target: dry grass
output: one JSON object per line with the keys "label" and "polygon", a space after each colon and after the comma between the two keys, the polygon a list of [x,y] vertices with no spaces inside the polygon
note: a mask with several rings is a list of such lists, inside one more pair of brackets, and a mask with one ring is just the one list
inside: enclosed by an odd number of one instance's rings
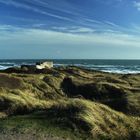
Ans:
{"label": "dry grass", "polygon": [[[122,75],[116,75],[105,73],[94,72],[75,68],[74,69],[70,68],[71,69],[59,69],[49,73],[49,74],[6,74],[0,74],[0,118],[4,118],[8,116],[7,120],[2,119],[0,123],[0,129],[5,130],[7,135],[9,132],[9,128],[10,122],[17,128],[23,127],[28,130],[32,131],[40,129],[44,134],[45,132],[58,135],[63,137],[64,132],[67,134],[65,138],[76,139],[81,139],[85,140],[90,139],[133,139],[140,137],[140,120],[139,116],[140,112],[140,90],[139,88],[140,76]],[[29,114],[28,119],[23,116]],[[37,124],[34,126],[32,126],[31,122]],[[82,97],[82,99],[78,99],[78,95]],[[42,127],[46,122],[46,128]],[[34,112],[41,112],[35,115]],[[19,122],[15,121],[19,119]],[[15,117],[12,119],[13,115]],[[27,127],[30,126],[30,129]]]}
{"label": "dry grass", "polygon": [[140,124],[140,120],[139,118],[129,117],[123,114],[124,113],[117,112],[104,105],[85,100],[77,99],[75,99],[71,100],[59,101],[59,103],[51,108],[50,109],[50,114],[52,118],[53,116],[54,122],[65,123],[66,126],[69,126],[74,128],[75,126],[86,133],[92,135],[93,138],[102,139],[129,139],[133,138],[134,139],[140,135],[140,127],[139,129]]}
{"label": "dry grass", "polygon": [[140,120],[139,118],[129,117],[123,114],[124,113],[117,112],[102,104],[89,101],[81,99],[69,99],[51,100],[41,100],[35,97],[34,97],[33,93],[29,93],[18,91],[14,92],[16,93],[0,93],[0,103],[4,102],[9,105],[5,109],[0,111],[4,111],[9,114],[7,115],[24,114],[34,111],[43,110],[44,113],[40,115],[43,116],[45,113],[45,116],[47,116],[42,119],[47,119],[51,121],[51,122],[55,124],[57,123],[59,127],[63,126],[64,127],[68,127],[74,129],[79,132],[94,138],[101,139],[110,138],[108,139],[121,138],[127,139],[130,138],[134,138],[138,136],[140,131]]}

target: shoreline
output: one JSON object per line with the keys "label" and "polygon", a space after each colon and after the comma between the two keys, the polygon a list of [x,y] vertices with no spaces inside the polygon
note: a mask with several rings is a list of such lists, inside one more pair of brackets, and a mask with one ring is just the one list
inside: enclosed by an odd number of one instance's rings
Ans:
{"label": "shoreline", "polygon": [[[63,67],[67,68],[72,67],[77,67],[78,68],[87,70],[91,71],[95,72],[94,71],[100,72],[103,73],[101,72],[105,73],[114,74],[129,75],[139,75],[140,74],[140,70],[139,72],[135,71],[133,71],[123,70],[125,71],[121,70],[123,71],[119,70],[114,71],[112,70],[113,71],[109,70],[97,70],[93,68],[88,68],[83,66],[69,65],[57,65],[59,64],[55,65],[54,63],[54,68],[51,69],[53,69],[62,68],[60,67],[64,68]],[[0,72],[6,71],[10,69],[20,69],[21,66],[20,65],[18,66],[14,66],[3,68],[0,69]]]}
{"label": "shoreline", "polygon": [[107,72],[112,73],[129,74],[135,74],[140,73],[140,61],[138,60],[94,60],[86,60],[82,59],[77,60],[73,59],[60,59],[54,60],[56,59],[48,60],[37,60],[33,59],[27,60],[28,59],[24,60],[1,60],[0,63],[0,69],[3,69],[11,67],[18,67],[22,65],[33,65],[37,62],[44,61],[50,61],[54,62],[54,66],[57,67],[68,66],[72,66],[83,67],[87,69],[91,69],[99,71]]}

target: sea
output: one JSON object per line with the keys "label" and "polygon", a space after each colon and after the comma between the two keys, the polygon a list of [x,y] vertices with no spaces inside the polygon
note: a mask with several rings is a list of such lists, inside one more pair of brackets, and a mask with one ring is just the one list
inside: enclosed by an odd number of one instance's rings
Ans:
{"label": "sea", "polygon": [[13,60],[2,60],[1,58],[0,63],[0,70],[3,70],[12,67],[19,67],[21,65],[33,65],[37,63],[35,62],[49,61],[53,61],[54,63],[54,67],[65,66],[76,66],[83,67],[87,69],[97,70],[100,71],[112,73],[130,74],[133,74],[140,73],[140,60],[112,60],[90,59],[55,59],[51,60],[45,59],[31,59],[25,60],[27,59]]}

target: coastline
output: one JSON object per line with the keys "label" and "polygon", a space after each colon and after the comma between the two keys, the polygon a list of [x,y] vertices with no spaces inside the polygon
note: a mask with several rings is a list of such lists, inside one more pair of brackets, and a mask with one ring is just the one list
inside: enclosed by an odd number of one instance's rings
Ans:
{"label": "coastline", "polygon": [[[71,66],[83,67],[83,68],[95,70],[100,71],[112,73],[127,74],[135,74],[140,73],[140,60],[106,60],[100,59],[102,60],[90,59],[51,59],[47,61],[49,61],[55,62],[54,63],[54,67]],[[21,60],[23,59],[15,60],[14,59],[8,60],[2,60],[1,58],[0,63],[0,69],[6,69],[12,67],[20,67],[22,65],[33,65],[37,62],[44,61],[46,61],[45,59],[27,59]]]}

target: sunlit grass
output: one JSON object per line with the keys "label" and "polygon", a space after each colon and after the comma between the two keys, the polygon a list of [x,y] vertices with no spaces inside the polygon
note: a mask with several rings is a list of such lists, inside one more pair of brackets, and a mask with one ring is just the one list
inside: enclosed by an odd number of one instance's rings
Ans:
{"label": "sunlit grass", "polygon": [[[137,139],[140,135],[140,120],[138,111],[140,107],[138,83],[140,78],[134,77],[135,78],[130,77],[124,80],[126,78],[120,78],[121,76],[112,75],[101,73],[95,73],[78,70],[75,67],[76,71],[65,71],[65,73],[60,71],[60,75],[53,76],[50,74],[40,74],[36,75],[30,74],[31,75],[23,74],[0,74],[0,120],[0,133],[3,133],[7,135],[13,132],[16,133],[32,134],[38,135],[43,138],[46,133],[47,137],[49,135],[57,136],[74,140],[82,139],[84,140],[93,139]],[[73,94],[73,90],[68,94],[69,90],[67,88],[68,83],[64,86],[63,86],[65,78],[71,80],[70,83],[76,87],[76,93]],[[115,109],[113,105],[118,105],[117,99],[123,98],[125,102],[125,106],[121,105],[123,108],[119,108]],[[79,99],[74,95],[80,95],[84,96]],[[88,99],[86,97],[87,93],[90,95]],[[107,103],[112,100],[111,104]],[[116,110],[120,109],[120,111]]]}

